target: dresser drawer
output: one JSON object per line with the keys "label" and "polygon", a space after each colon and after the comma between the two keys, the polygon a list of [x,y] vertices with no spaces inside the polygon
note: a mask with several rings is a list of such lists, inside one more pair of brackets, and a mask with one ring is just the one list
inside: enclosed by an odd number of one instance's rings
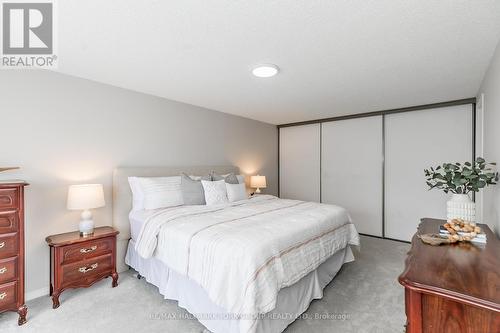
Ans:
{"label": "dresser drawer", "polygon": [[17,281],[12,282],[3,284],[0,285],[0,310],[8,308],[11,308],[17,301]]}
{"label": "dresser drawer", "polygon": [[17,210],[8,210],[4,211],[0,211],[0,234],[10,233],[18,231],[19,223],[19,215]]}
{"label": "dresser drawer", "polygon": [[62,266],[62,286],[87,286],[99,279],[104,275],[113,273],[113,257],[111,253],[105,255],[65,265]]}
{"label": "dresser drawer", "polygon": [[18,207],[18,192],[17,188],[0,188],[0,209],[5,208],[14,208]]}
{"label": "dresser drawer", "polygon": [[0,261],[0,284],[11,281],[17,278],[18,274],[18,257],[12,257],[14,258],[2,259]]}
{"label": "dresser drawer", "polygon": [[0,234],[0,259],[2,259],[14,256],[18,254],[18,234],[16,233],[14,234],[6,234],[4,235]]}
{"label": "dresser drawer", "polygon": [[62,264],[66,264],[91,258],[100,256],[104,254],[111,253],[114,248],[114,238],[103,238],[78,244],[62,247]]}

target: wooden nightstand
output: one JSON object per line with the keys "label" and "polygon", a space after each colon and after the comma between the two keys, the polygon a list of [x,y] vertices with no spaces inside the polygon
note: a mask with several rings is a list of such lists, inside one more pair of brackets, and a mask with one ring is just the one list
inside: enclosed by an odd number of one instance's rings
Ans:
{"label": "wooden nightstand", "polygon": [[59,296],[64,290],[72,288],[87,287],[104,278],[112,276],[112,287],[118,286],[118,275],[116,271],[116,236],[119,232],[110,227],[95,228],[93,236],[81,237],[79,231],[49,236],[45,239],[50,247],[50,295],[52,296],[53,308],[59,307]]}

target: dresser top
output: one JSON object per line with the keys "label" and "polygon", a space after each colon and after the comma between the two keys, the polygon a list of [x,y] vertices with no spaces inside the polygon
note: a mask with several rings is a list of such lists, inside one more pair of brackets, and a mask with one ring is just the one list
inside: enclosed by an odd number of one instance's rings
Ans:
{"label": "dresser top", "polygon": [[28,185],[28,183],[23,180],[11,179],[0,179],[0,185]]}
{"label": "dresser top", "polygon": [[94,229],[94,233],[92,235],[84,237],[80,235],[79,231],[64,233],[50,236],[46,237],[46,242],[49,244],[47,245],[56,247],[70,245],[72,244],[86,242],[106,237],[114,236],[120,233],[110,226],[106,226],[102,227],[98,227]]}
{"label": "dresser top", "polygon": [[412,246],[405,263],[406,265],[404,272],[399,276],[399,282],[407,288],[413,289],[450,298],[456,301],[483,307],[496,311],[500,311],[500,241],[487,225],[478,224],[486,234],[487,244],[476,244],[467,242],[436,246],[425,244],[417,236],[418,234],[439,233],[439,226],[445,223],[445,220],[429,219],[423,219],[412,241]]}

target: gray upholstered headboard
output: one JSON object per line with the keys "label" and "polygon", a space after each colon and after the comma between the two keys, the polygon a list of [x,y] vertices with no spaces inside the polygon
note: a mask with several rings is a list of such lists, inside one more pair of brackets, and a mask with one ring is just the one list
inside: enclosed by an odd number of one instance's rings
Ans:
{"label": "gray upholstered headboard", "polygon": [[117,268],[120,273],[128,268],[124,261],[127,247],[130,237],[130,228],[129,215],[132,205],[132,195],[128,181],[128,177],[133,176],[145,177],[168,176],[179,176],[181,172],[185,172],[191,175],[204,175],[214,171],[219,174],[226,174],[232,172],[239,175],[239,168],[232,166],[190,166],[188,167],[119,167],[114,170],[113,175],[113,227],[119,231],[117,246]]}

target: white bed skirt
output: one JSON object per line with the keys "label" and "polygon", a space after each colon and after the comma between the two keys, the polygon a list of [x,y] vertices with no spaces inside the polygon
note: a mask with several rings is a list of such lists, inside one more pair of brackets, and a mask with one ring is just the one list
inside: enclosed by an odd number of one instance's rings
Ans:
{"label": "white bed skirt", "polygon": [[[172,270],[160,260],[154,257],[147,259],[140,257],[135,250],[134,241],[130,240],[125,260],[126,264],[138,271],[148,282],[158,287],[161,294],[167,299],[178,301],[178,305],[193,315],[210,331],[216,333],[246,333],[240,331],[240,320],[254,320],[256,318],[237,318],[212,302],[208,297],[206,291],[195,282]],[[308,308],[312,300],[322,298],[324,288],[335,276],[343,264],[355,260],[349,245],[337,252],[314,271],[310,273],[293,285],[279,290],[276,308],[270,312],[259,317],[253,325],[257,325],[256,332],[275,333],[281,332]]]}

